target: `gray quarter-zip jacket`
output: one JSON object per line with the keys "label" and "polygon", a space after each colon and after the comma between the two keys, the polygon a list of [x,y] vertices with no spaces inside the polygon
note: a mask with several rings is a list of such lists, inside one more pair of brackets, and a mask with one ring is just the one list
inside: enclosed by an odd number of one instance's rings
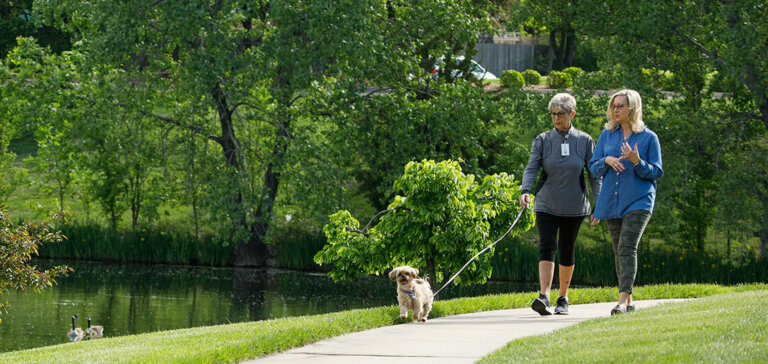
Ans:
{"label": "gray quarter-zip jacket", "polygon": [[558,216],[582,216],[589,215],[591,210],[589,196],[586,190],[583,174],[586,169],[590,183],[593,201],[597,201],[601,188],[602,178],[593,176],[589,171],[587,164],[592,157],[595,144],[591,136],[571,126],[567,134],[554,128],[537,136],[532,143],[530,159],[523,173],[521,193],[530,193],[539,170],[543,169],[546,174],[546,180],[540,189],[535,195],[534,211],[547,213]]}

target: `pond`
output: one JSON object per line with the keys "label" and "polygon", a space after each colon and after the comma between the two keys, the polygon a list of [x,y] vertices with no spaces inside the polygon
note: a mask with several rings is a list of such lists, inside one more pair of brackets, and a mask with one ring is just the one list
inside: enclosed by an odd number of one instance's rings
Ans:
{"label": "pond", "polygon": [[[11,305],[9,312],[0,316],[0,352],[45,346],[70,342],[65,333],[71,328],[71,316],[78,314],[77,327],[87,328],[87,317],[91,316],[93,325],[103,325],[105,338],[156,331],[333,312],[348,309],[396,305],[395,283],[384,277],[366,277],[353,281],[334,282],[324,274],[271,269],[225,268],[143,265],[106,264],[91,262],[56,262],[40,260],[34,262],[40,270],[58,264],[66,264],[76,269],[69,276],[59,279],[57,285],[41,293],[10,291],[0,297]],[[532,291],[538,289],[536,284],[491,281],[484,285],[449,287],[440,292],[440,299],[475,296],[487,294]]]}

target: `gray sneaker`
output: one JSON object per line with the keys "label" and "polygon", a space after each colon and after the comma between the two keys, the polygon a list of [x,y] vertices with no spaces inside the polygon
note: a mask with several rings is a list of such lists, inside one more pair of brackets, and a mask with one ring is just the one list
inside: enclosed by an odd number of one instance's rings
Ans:
{"label": "gray sneaker", "polygon": [[555,314],[568,315],[569,311],[569,302],[567,297],[561,297],[563,296],[557,298],[555,310],[554,311]]}
{"label": "gray sneaker", "polygon": [[549,306],[550,306],[549,298],[541,294],[540,297],[533,300],[532,305],[531,303],[531,308],[542,316],[547,315],[552,315],[552,312]]}
{"label": "gray sneaker", "polygon": [[633,305],[627,305],[626,307],[626,311],[628,312],[632,312],[635,311],[635,306]]}

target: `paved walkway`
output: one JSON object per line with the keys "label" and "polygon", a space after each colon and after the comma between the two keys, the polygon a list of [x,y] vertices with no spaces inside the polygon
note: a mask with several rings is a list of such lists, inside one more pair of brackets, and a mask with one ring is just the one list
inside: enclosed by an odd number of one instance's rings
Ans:
{"label": "paved walkway", "polygon": [[[427,323],[412,323],[383,327],[335,337],[284,352],[245,362],[250,364],[265,363],[330,363],[334,364],[385,363],[400,362],[434,364],[473,363],[488,354],[502,347],[508,342],[521,337],[544,334],[593,318],[610,316],[610,310],[616,303],[605,303],[574,305],[570,306],[570,315],[560,315],[542,316],[528,308],[482,312],[430,319]],[[647,300],[634,302],[638,310],[661,303],[679,301],[683,300]]]}

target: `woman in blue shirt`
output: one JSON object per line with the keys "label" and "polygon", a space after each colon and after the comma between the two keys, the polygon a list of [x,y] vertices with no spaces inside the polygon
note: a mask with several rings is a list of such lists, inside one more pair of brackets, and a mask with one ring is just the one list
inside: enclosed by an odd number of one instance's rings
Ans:
{"label": "woman in blue shirt", "polygon": [[612,310],[611,315],[634,310],[631,294],[637,271],[637,248],[652,213],[656,194],[657,180],[663,175],[661,151],[657,135],[645,126],[642,117],[642,102],[639,93],[633,90],[623,90],[616,93],[611,97],[607,112],[608,121],[600,136],[589,164],[589,169],[593,175],[603,177],[602,190],[596,203],[594,217],[606,221],[610,232],[615,259],[615,266],[619,283],[619,302]]}

